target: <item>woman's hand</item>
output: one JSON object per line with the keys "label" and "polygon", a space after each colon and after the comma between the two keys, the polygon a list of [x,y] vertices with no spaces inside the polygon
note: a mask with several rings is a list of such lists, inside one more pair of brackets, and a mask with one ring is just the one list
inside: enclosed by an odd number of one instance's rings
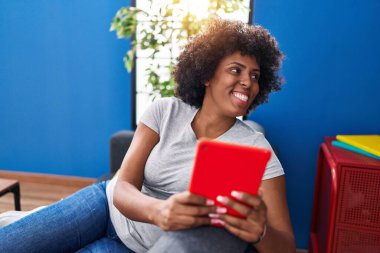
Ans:
{"label": "woman's hand", "polygon": [[154,223],[158,226],[163,230],[176,230],[197,227],[202,225],[206,225],[210,224],[210,219],[208,215],[217,211],[217,207],[214,206],[214,201],[210,200],[198,195],[187,192],[178,193],[173,195],[166,200],[160,202],[156,207],[156,211],[153,219]]}
{"label": "woman's hand", "polygon": [[267,209],[262,197],[262,189],[260,189],[257,197],[250,194],[241,192],[234,191],[230,194],[242,203],[225,196],[218,196],[217,200],[221,203],[233,209],[244,216],[245,218],[238,217],[227,214],[214,213],[209,215],[212,219],[211,224],[224,226],[229,231],[243,240],[252,243],[259,241],[263,235],[266,228],[267,216]]}

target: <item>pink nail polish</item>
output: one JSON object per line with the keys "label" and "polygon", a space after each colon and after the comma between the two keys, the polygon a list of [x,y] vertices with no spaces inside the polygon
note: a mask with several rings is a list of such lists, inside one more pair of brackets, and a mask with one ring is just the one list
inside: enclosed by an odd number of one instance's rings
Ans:
{"label": "pink nail polish", "polygon": [[209,216],[211,218],[215,219],[220,218],[220,215],[219,214],[211,213],[207,216]]}
{"label": "pink nail polish", "polygon": [[226,197],[222,196],[218,195],[220,196],[217,196],[217,201],[221,203],[225,204],[229,201],[228,200]]}
{"label": "pink nail polish", "polygon": [[223,221],[219,219],[211,219],[211,224],[214,225],[222,225],[223,226],[225,224],[224,221]]}
{"label": "pink nail polish", "polygon": [[231,196],[236,197],[234,198],[241,199],[242,197],[242,193],[236,191],[232,191],[231,194]]}
{"label": "pink nail polish", "polygon": [[223,207],[217,207],[216,212],[216,213],[221,214],[227,213],[227,209]]}
{"label": "pink nail polish", "polygon": [[206,200],[206,205],[209,206],[211,206],[215,204],[215,202],[213,200],[209,199]]}

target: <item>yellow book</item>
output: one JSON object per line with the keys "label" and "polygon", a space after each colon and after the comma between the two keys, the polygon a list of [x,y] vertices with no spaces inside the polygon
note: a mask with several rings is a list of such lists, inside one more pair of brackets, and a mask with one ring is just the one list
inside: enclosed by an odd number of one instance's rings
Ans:
{"label": "yellow book", "polygon": [[379,156],[380,156],[380,135],[338,135],[337,134],[336,139],[350,145],[368,152],[374,155]]}

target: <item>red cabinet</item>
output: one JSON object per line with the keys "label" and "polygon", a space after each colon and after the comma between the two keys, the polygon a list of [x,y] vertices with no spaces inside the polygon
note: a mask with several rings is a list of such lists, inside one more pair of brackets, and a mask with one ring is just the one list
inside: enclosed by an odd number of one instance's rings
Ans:
{"label": "red cabinet", "polygon": [[335,138],[327,138],[319,150],[313,209],[309,250],[310,253],[380,253],[380,160],[378,160],[355,153],[331,145],[331,141]]}

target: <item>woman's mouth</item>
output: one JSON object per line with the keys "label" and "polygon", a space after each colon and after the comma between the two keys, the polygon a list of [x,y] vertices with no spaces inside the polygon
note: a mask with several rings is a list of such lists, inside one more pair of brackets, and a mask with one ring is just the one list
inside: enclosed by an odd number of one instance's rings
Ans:
{"label": "woman's mouth", "polygon": [[241,101],[243,102],[247,102],[248,100],[248,96],[239,92],[232,92],[232,95],[237,98]]}

